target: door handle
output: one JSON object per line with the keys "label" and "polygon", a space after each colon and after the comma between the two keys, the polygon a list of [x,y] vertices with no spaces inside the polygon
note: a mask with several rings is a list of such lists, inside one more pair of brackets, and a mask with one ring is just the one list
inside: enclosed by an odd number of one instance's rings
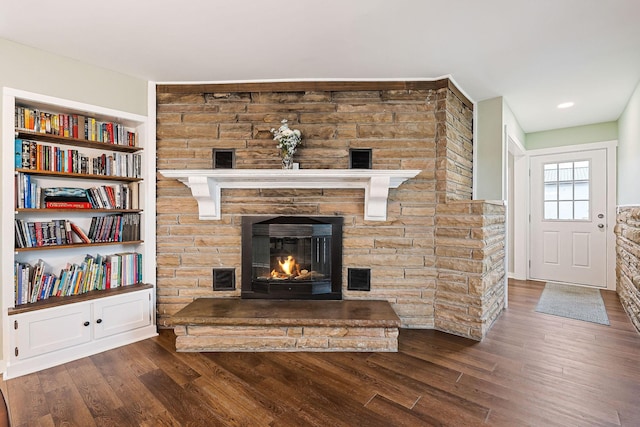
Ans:
{"label": "door handle", "polygon": [[604,228],[604,224],[598,224],[597,227],[601,229]]}

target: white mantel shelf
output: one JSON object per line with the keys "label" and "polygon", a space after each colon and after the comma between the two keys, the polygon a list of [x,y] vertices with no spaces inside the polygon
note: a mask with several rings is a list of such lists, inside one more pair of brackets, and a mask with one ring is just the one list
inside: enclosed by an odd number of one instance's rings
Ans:
{"label": "white mantel shelf", "polygon": [[199,208],[199,219],[204,220],[221,220],[220,197],[222,188],[299,189],[324,188],[330,189],[343,188],[361,188],[365,190],[365,206],[364,219],[372,221],[385,221],[387,216],[387,201],[390,188],[397,188],[405,181],[419,174],[421,170],[381,170],[359,169],[295,169],[291,170],[275,169],[209,169],[205,170],[159,170],[161,174],[168,178],[176,178],[191,189],[193,197],[197,200]]}

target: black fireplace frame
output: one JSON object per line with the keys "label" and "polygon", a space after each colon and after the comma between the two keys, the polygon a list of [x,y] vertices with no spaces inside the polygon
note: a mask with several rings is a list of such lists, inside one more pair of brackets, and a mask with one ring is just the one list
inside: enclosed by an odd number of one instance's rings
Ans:
{"label": "black fireplace frame", "polygon": [[[242,216],[242,244],[241,251],[242,259],[241,298],[252,299],[288,299],[311,300],[342,300],[342,269],[343,217],[309,216]],[[292,281],[274,282],[267,283],[254,281],[252,277],[252,267],[253,241],[252,236],[253,224],[330,224],[332,229],[331,250],[331,263],[330,292],[317,292],[310,283],[296,283]]]}

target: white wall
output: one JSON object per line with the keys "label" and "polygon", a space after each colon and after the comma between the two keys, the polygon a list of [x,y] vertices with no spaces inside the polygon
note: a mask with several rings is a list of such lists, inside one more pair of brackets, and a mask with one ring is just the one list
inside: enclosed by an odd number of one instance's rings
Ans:
{"label": "white wall", "polygon": [[618,121],[618,154],[617,205],[640,205],[640,192],[638,185],[640,182],[640,82],[632,95],[623,113]]}

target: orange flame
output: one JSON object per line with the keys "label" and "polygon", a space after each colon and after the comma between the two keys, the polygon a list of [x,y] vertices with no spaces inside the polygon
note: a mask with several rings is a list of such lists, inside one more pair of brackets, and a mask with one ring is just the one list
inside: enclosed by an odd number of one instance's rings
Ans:
{"label": "orange flame", "polygon": [[295,258],[293,258],[290,254],[286,259],[285,261],[278,260],[279,265],[281,269],[284,273],[288,275],[292,275],[295,270],[296,263]]}

